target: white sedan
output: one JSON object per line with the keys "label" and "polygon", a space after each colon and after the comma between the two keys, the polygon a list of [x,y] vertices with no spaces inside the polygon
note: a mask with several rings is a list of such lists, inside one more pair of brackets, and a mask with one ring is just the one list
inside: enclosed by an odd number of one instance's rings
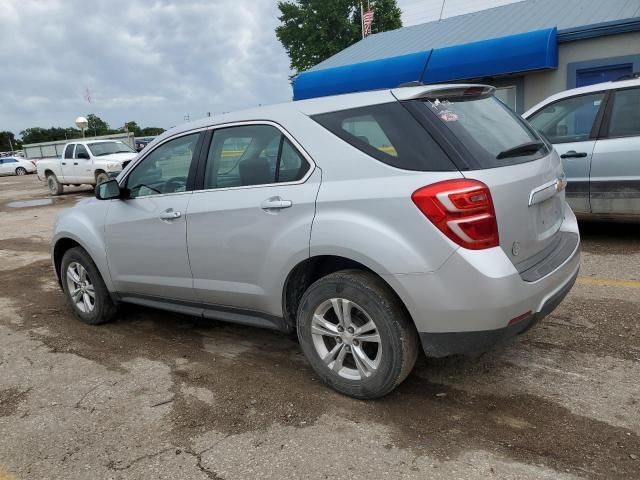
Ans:
{"label": "white sedan", "polygon": [[34,163],[28,160],[12,157],[4,157],[0,159],[0,175],[25,175],[29,173],[33,173],[36,171],[36,167]]}

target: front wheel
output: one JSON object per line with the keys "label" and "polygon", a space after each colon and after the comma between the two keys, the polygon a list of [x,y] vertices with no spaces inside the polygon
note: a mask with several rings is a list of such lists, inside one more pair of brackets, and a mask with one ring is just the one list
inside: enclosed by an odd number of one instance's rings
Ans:
{"label": "front wheel", "polygon": [[96,176],[96,185],[100,185],[102,183],[109,181],[109,177],[106,173],[102,172]]}
{"label": "front wheel", "polygon": [[15,173],[17,174],[15,175],[22,176],[27,174],[27,173],[26,169],[22,167],[17,167]]}
{"label": "front wheel", "polygon": [[85,324],[98,325],[109,321],[117,314],[117,309],[96,266],[85,250],[80,247],[70,248],[64,255],[61,264],[60,274],[66,299],[71,306],[76,317]]}
{"label": "front wheel", "polygon": [[325,383],[339,392],[360,399],[370,399],[382,397],[398,386],[412,370],[416,360],[419,346],[416,331],[404,307],[386,283],[372,273],[356,270],[345,270],[323,277],[312,285],[303,296],[298,313],[297,331],[301,347],[314,370]]}

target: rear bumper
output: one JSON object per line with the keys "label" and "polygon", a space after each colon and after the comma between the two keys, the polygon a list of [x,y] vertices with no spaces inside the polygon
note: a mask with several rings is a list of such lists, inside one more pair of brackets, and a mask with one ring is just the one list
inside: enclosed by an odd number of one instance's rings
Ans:
{"label": "rear bumper", "polygon": [[485,352],[500,344],[505,342],[527,331],[552,312],[559,305],[569,292],[575,283],[577,276],[577,271],[573,278],[559,291],[547,300],[540,311],[532,314],[525,318],[513,324],[499,329],[492,330],[465,332],[454,332],[420,333],[421,342],[426,355],[430,357],[442,357],[459,354],[480,353]]}
{"label": "rear bumper", "polygon": [[458,249],[438,271],[422,274],[388,275],[384,277],[403,301],[413,319],[427,355],[436,356],[485,351],[493,345],[526,331],[555,309],[572,287],[578,274],[580,260],[578,227],[574,214],[568,208],[561,229],[561,234],[573,239],[568,249],[565,241],[560,245],[564,252],[559,259],[556,250],[527,272],[519,272],[500,247],[479,251]]}

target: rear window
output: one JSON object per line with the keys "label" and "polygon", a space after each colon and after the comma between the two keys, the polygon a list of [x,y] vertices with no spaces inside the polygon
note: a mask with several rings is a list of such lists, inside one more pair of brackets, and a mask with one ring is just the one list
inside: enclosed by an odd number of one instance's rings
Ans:
{"label": "rear window", "polygon": [[465,160],[472,169],[492,168],[532,161],[541,158],[549,153],[549,146],[522,119],[492,95],[484,96],[426,98],[414,102],[422,104],[426,114],[437,117],[438,124],[451,134],[469,154]]}
{"label": "rear window", "polygon": [[316,115],[311,118],[330,131],[359,150],[388,165],[401,169],[419,171],[449,171],[456,170],[455,166],[444,152],[417,120],[398,102],[368,106]]}

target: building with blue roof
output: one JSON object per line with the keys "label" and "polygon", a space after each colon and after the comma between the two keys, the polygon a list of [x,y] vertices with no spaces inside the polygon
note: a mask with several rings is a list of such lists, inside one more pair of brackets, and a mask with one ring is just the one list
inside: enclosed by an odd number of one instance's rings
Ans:
{"label": "building with blue roof", "polygon": [[371,35],[297,76],[293,82],[294,100],[367,90],[396,87],[407,82],[435,83],[452,82],[476,82],[494,85],[500,98],[518,112],[522,112],[550,95],[566,89],[612,80],[640,71],[640,0],[525,0],[519,2],[442,20]]}

